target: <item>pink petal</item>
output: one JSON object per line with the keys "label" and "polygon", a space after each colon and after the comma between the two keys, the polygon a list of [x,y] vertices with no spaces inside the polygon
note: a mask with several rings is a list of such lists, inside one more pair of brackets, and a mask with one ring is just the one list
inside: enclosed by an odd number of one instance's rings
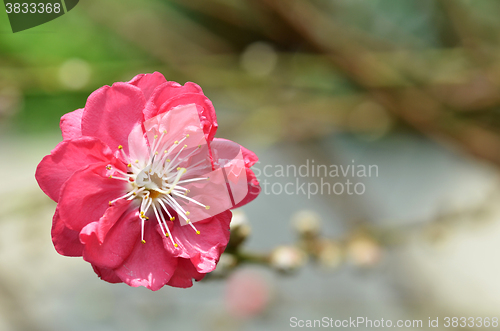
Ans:
{"label": "pink petal", "polygon": [[254,200],[260,194],[261,190],[261,188],[257,179],[255,175],[252,170],[247,168],[246,171],[246,175],[248,183],[248,192],[244,199],[235,205],[233,208],[238,208]]}
{"label": "pink petal", "polygon": [[169,111],[178,106],[192,104],[196,104],[199,117],[207,141],[211,142],[216,132],[218,126],[215,111],[212,102],[207,97],[202,94],[194,93],[185,93],[183,94],[175,95],[168,99],[159,106],[150,106],[153,104],[148,102],[145,112],[145,118],[146,120],[155,116]]}
{"label": "pink petal", "polygon": [[[140,241],[141,225],[137,208],[129,209],[130,201],[128,203],[117,203],[108,209],[103,217],[97,222],[93,222],[86,225],[82,230],[80,234],[80,241],[84,244],[83,259],[99,267],[113,269],[119,267],[129,256],[136,243]],[[108,230],[109,225],[113,226]]]}
{"label": "pink petal", "polygon": [[[215,138],[211,143],[212,152],[215,153],[214,150],[217,150],[220,158],[224,158],[228,159],[228,156],[226,150],[230,151],[235,148],[234,144],[238,145],[241,149],[245,163],[246,167],[250,168],[252,166],[259,160],[255,153],[236,143],[226,139],[219,138]],[[217,159],[216,155],[214,153],[214,159]]]}
{"label": "pink petal", "polygon": [[123,281],[118,277],[113,269],[103,268],[93,265],[92,266],[93,268],[98,277],[105,281],[112,283],[122,283]]}
{"label": "pink petal", "polygon": [[257,156],[249,150],[231,141],[217,138],[212,141],[211,145],[213,158],[216,164],[223,164],[232,158],[237,150],[237,145],[241,148],[246,168],[246,179],[248,183],[248,188],[244,198],[238,202],[235,201],[236,205],[232,208],[238,208],[254,200],[259,194],[261,190],[259,183],[253,171],[248,168],[257,162],[258,160]]}
{"label": "pink petal", "polygon": [[159,86],[167,82],[165,78],[160,72],[155,72],[151,74],[141,74],[136,76],[130,81],[128,83],[135,86],[139,87],[142,91],[144,95],[146,100],[148,100],[155,89]]}
{"label": "pink petal", "polygon": [[[182,159],[193,151],[199,154],[205,152],[204,156],[208,157],[208,149],[204,133],[202,131],[198,112],[195,104],[190,104],[177,107],[166,113],[160,114],[144,122],[144,125],[150,146],[158,145],[157,151],[163,155],[164,151],[168,150],[171,159],[183,148],[183,152],[178,156],[178,160]],[[209,157],[206,165],[212,170],[212,165]],[[199,145],[205,148],[198,151]],[[174,144],[176,140],[179,144]]]}
{"label": "pink petal", "polygon": [[95,163],[75,172],[66,182],[62,188],[58,206],[61,219],[67,227],[78,232],[89,223],[98,221],[109,206],[109,201],[118,198],[126,193],[129,186],[129,184],[121,180],[109,178],[106,173],[106,167],[108,163]]}
{"label": "pink petal", "polygon": [[[97,230],[97,237],[100,244],[102,244],[111,228],[115,225],[117,221],[123,217],[138,217],[138,214],[128,215],[124,215],[131,206],[132,202],[133,201],[129,200],[122,199],[113,203],[112,206],[107,209],[105,213],[101,218],[98,223]],[[137,206],[135,206],[135,210],[137,213]],[[137,219],[134,220],[137,221]]]}
{"label": "pink petal", "polygon": [[83,112],[84,109],[82,108],[66,114],[61,117],[60,123],[60,127],[62,132],[63,140],[75,139],[82,136],[81,128],[81,124]]}
{"label": "pink petal", "polygon": [[115,270],[117,276],[129,285],[134,287],[143,286],[155,291],[166,285],[173,275],[177,265],[177,259],[164,249],[162,235],[160,235],[157,223],[151,219],[146,222],[144,231],[146,244],[142,244],[140,240],[137,240],[131,254],[123,264]]}
{"label": "pink petal", "polygon": [[170,81],[158,86],[151,96],[147,103],[145,111],[145,119],[148,119],[157,115],[161,106],[167,101],[173,97],[182,94],[188,93],[203,94],[202,90],[200,86],[192,82],[188,82],[183,86],[176,82]]}
{"label": "pink petal", "polygon": [[172,277],[167,284],[168,285],[176,287],[185,288],[191,287],[193,284],[193,279],[199,281],[204,278],[205,274],[199,273],[193,265],[189,259],[179,258],[178,261],[177,267]]}
{"label": "pink petal", "polygon": [[58,208],[57,207],[54,215],[51,234],[53,243],[56,250],[59,254],[66,256],[82,256],[83,246],[79,239],[79,232],[70,229],[60,220]]}
{"label": "pink petal", "polygon": [[86,104],[82,119],[82,135],[99,138],[114,151],[121,144],[127,154],[128,152],[128,136],[136,124],[143,122],[143,111],[145,103],[145,99],[143,93],[140,88],[127,83],[116,83],[111,86],[105,86],[97,90],[90,95]]}
{"label": "pink petal", "polygon": [[165,248],[177,256],[185,258],[190,258],[197,271],[201,273],[207,273],[213,271],[229,240],[230,231],[229,230],[229,225],[232,215],[230,211],[225,212],[200,222],[196,223],[196,227],[200,232],[199,236],[190,226],[181,226],[178,221],[174,221],[174,226],[171,233],[174,239],[179,246],[180,250],[173,251],[170,245],[167,244],[167,238],[164,239]]}
{"label": "pink petal", "polygon": [[41,189],[52,199],[57,202],[59,198],[61,187],[76,171],[90,164],[98,162],[104,162],[112,159],[112,154],[109,148],[96,138],[85,137],[61,142],[54,150],[41,161],[37,168],[35,176]]}
{"label": "pink petal", "polygon": [[[180,180],[179,184],[189,190],[187,196],[174,192],[173,196],[184,211],[189,212],[189,219],[193,223],[206,219],[232,208],[239,203],[247,196],[248,188],[246,170],[240,146],[235,143],[227,141],[221,151],[214,150],[214,157],[218,155],[217,165],[219,168],[208,173],[202,173],[192,177],[199,179],[203,179],[184,183]],[[188,182],[190,177],[189,169],[185,175]],[[181,221],[181,225],[187,225],[187,222]],[[203,204],[201,206],[193,201]],[[221,157],[223,153],[225,158]]]}

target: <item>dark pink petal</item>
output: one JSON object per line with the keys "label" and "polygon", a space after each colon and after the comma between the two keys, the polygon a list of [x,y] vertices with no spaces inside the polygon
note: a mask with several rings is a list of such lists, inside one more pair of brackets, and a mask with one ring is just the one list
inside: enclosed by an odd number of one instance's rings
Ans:
{"label": "dark pink petal", "polygon": [[211,144],[212,151],[214,159],[217,159],[214,149],[218,151],[219,158],[228,158],[229,154],[234,154],[234,152],[230,153],[230,151],[235,148],[234,145],[238,145],[241,149],[245,163],[245,166],[249,168],[255,164],[258,160],[256,154],[242,146],[232,141],[226,139],[218,138],[214,138]]}
{"label": "dark pink petal", "polygon": [[51,235],[52,235],[52,240],[55,248],[58,253],[65,256],[82,256],[83,246],[79,239],[79,232],[70,229],[60,220],[58,208],[57,207],[53,219]]}
{"label": "dark pink petal", "polygon": [[[119,267],[129,256],[136,243],[140,241],[141,223],[137,207],[129,210],[130,200],[129,203],[125,203],[110,207],[99,221],[87,224],[82,230],[80,234],[80,241],[84,244],[83,259],[88,262],[99,267],[113,269]],[[108,230],[109,225],[113,226]]]}
{"label": "dark pink petal", "polygon": [[78,232],[89,223],[98,221],[109,207],[109,202],[124,195],[127,191],[129,184],[123,181],[108,177],[106,173],[106,165],[108,164],[103,162],[90,165],[87,167],[77,171],[68,179],[62,188],[58,206],[60,217],[67,227]]}
{"label": "dark pink petal", "polygon": [[92,266],[93,268],[98,277],[105,281],[112,283],[121,283],[123,282],[116,274],[113,269],[103,268],[93,265]]}
{"label": "dark pink petal", "polygon": [[130,81],[128,83],[138,87],[142,90],[146,100],[148,100],[153,92],[158,86],[168,82],[162,74],[158,72],[155,72],[151,74],[141,74],[136,76]]}
{"label": "dark pink petal", "polygon": [[80,138],[61,142],[54,150],[41,161],[37,168],[35,176],[41,189],[52,199],[57,202],[59,198],[61,187],[76,171],[90,164],[98,162],[105,162],[112,159],[112,155],[111,150],[98,139],[89,137],[82,137]]}
{"label": "dark pink petal", "polygon": [[[171,97],[161,104],[158,108],[150,102],[148,104],[145,111],[145,120],[166,112],[178,106],[192,104],[196,104],[197,109],[202,127],[206,137],[206,140],[210,143],[215,135],[218,126],[215,111],[212,102],[207,97],[202,94],[196,93],[186,93],[180,94]],[[154,98],[153,94],[152,98]]]}
{"label": "dark pink petal", "polygon": [[128,155],[128,135],[136,124],[143,122],[143,109],[146,102],[143,93],[140,88],[127,83],[116,83],[111,86],[105,86],[97,90],[90,95],[86,103],[82,119],[82,134],[86,136],[90,136],[98,138],[114,150],[121,144]]}
{"label": "dark pink petal", "polygon": [[82,136],[81,128],[81,124],[83,112],[84,109],[82,108],[66,114],[62,116],[60,122],[60,126],[63,138],[63,140],[66,140],[78,138]]}
{"label": "dark pink petal", "polygon": [[167,101],[175,96],[182,94],[188,93],[192,93],[204,95],[200,86],[192,82],[188,82],[183,86],[176,82],[172,81],[169,81],[159,86],[158,86],[151,96],[147,103],[145,111],[145,120],[155,116],[159,114],[159,110],[162,105]]}
{"label": "dark pink petal", "polygon": [[177,266],[177,258],[165,250],[163,246],[162,237],[158,231],[158,225],[152,218],[146,222],[144,231],[146,244],[144,244],[137,240],[130,255],[123,265],[115,269],[117,276],[129,285],[134,287],[143,286],[155,291],[166,285],[173,275]]}
{"label": "dark pink petal", "polygon": [[185,288],[191,287],[193,284],[193,279],[198,281],[204,278],[205,274],[199,273],[193,265],[189,259],[179,258],[176,270],[175,270],[174,274],[170,280],[167,284],[168,285],[176,287]]}
{"label": "dark pink petal", "polygon": [[233,208],[238,208],[252,201],[260,194],[261,190],[261,188],[257,179],[255,175],[252,170],[247,168],[246,171],[246,175],[248,183],[248,192],[246,196],[243,200],[236,204],[237,205]]}
{"label": "dark pink petal", "polygon": [[199,236],[190,226],[181,226],[176,219],[172,230],[172,235],[174,239],[178,244],[180,249],[172,250],[172,246],[164,239],[165,246],[173,255],[185,258],[190,258],[197,271],[201,273],[207,273],[214,270],[219,259],[229,240],[229,224],[233,214],[228,210],[213,217],[196,223],[196,227],[200,232]]}

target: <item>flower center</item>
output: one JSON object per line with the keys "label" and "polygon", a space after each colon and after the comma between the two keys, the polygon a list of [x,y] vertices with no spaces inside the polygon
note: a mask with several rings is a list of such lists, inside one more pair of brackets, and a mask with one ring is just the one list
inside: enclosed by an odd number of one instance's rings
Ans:
{"label": "flower center", "polygon": [[169,143],[163,140],[165,130],[160,137],[155,134],[153,142],[148,148],[149,156],[144,159],[132,161],[129,156],[124,153],[122,145],[118,147],[127,166],[127,172],[109,166],[105,167],[111,172],[110,178],[129,182],[126,194],[109,202],[110,206],[116,201],[122,199],[132,200],[137,199],[141,202],[139,210],[139,218],[141,222],[141,243],[147,243],[144,239],[144,223],[149,220],[148,214],[151,209],[164,235],[169,238],[174,247],[178,247],[171,234],[167,220],[174,222],[175,218],[174,214],[178,215],[178,221],[190,225],[196,233],[200,234],[189,218],[190,212],[181,206],[180,201],[186,200],[208,210],[210,207],[199,202],[188,196],[189,190],[182,184],[197,181],[207,180],[210,178],[196,176],[200,169],[207,168],[206,159],[202,158],[199,162],[195,162],[186,167],[180,167],[191,157],[199,152],[201,144],[189,151],[186,146],[180,143],[189,138],[189,134],[184,135],[182,139]]}

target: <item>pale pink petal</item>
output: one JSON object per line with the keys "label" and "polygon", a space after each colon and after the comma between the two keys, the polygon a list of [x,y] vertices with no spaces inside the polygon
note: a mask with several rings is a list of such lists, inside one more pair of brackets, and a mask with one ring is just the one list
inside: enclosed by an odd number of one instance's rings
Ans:
{"label": "pale pink petal", "polygon": [[167,284],[174,287],[187,288],[193,286],[193,279],[199,281],[204,278],[205,274],[199,273],[193,265],[189,259],[179,258],[178,261],[177,267],[172,277]]}
{"label": "pale pink petal", "polygon": [[243,200],[247,196],[248,188],[246,172],[241,150],[238,144],[232,143],[237,147],[232,150],[233,153],[228,152],[227,155],[231,159],[225,159],[219,158],[218,162],[221,167],[209,173],[203,174],[194,181],[189,182],[189,176],[186,176],[186,182],[180,181],[178,184],[188,190],[188,194],[180,194],[174,191],[173,196],[185,212],[190,214],[188,216],[180,215],[185,221],[180,220],[182,225],[187,225],[186,218],[189,218],[190,222],[195,223],[218,214],[226,210],[233,208]]}
{"label": "pale pink petal", "polygon": [[115,270],[117,276],[129,285],[134,287],[143,286],[155,291],[166,285],[173,275],[177,265],[177,259],[164,249],[163,244],[162,237],[158,231],[158,225],[150,219],[146,223],[144,231],[145,235],[145,245],[138,240],[133,248],[132,253],[124,263]]}
{"label": "pale pink petal", "polygon": [[59,199],[60,191],[63,184],[72,176],[74,172],[90,164],[98,162],[104,162],[113,158],[110,149],[99,140],[95,138],[87,137],[80,138],[61,142],[49,155],[45,156],[38,166],[36,172],[35,176],[41,189],[52,199],[57,202]]}
{"label": "pale pink petal", "polygon": [[190,258],[197,271],[201,273],[207,273],[214,270],[218,261],[228,242],[230,233],[229,228],[229,224],[231,220],[232,213],[228,210],[213,217],[197,223],[196,226],[200,233],[199,235],[189,226],[180,226],[178,221],[173,222],[172,236],[179,245],[180,251],[176,250],[172,250],[172,246],[168,245],[167,238],[164,239],[164,247],[177,257]]}
{"label": "pale pink petal", "polygon": [[160,108],[151,107],[151,103],[148,103],[145,112],[145,119],[148,119],[163,113],[170,111],[176,107],[179,106],[191,104],[196,104],[197,109],[202,127],[208,142],[212,140],[215,135],[218,126],[215,111],[212,102],[207,97],[202,94],[196,93],[185,93],[183,94],[176,95],[168,99],[162,104],[158,106]]}
{"label": "pale pink petal", "polygon": [[66,182],[62,188],[58,206],[60,217],[67,227],[78,232],[89,223],[98,221],[109,206],[109,202],[125,194],[128,190],[129,184],[123,181],[108,177],[106,171],[107,163],[96,163],[75,172]]}
{"label": "pale pink petal", "polygon": [[141,74],[136,76],[130,81],[128,83],[138,87],[142,90],[146,100],[148,100],[155,89],[159,86],[167,82],[165,78],[160,72],[155,72],[151,74]]}
{"label": "pale pink petal", "polygon": [[70,229],[60,220],[59,215],[58,209],[57,207],[53,218],[52,229],[51,233],[54,246],[57,252],[62,255],[67,256],[82,256],[83,249],[83,245],[79,242],[79,232]]}
{"label": "pale pink petal", "polygon": [[144,125],[150,146],[153,146],[156,139],[161,139],[159,146],[164,147],[157,149],[161,152],[168,148],[173,146],[175,141],[179,141],[179,145],[174,147],[182,148],[185,144],[187,149],[195,148],[201,145],[206,145],[206,141],[201,127],[200,120],[195,104],[188,104],[174,108],[169,112],[160,114],[145,121]]}
{"label": "pale pink petal", "polygon": [[[137,208],[127,209],[130,204],[121,204],[117,203],[116,206],[110,207],[99,221],[87,224],[82,230],[80,234],[80,241],[84,244],[83,259],[92,264],[100,267],[112,269],[119,267],[129,256],[136,243],[140,241],[141,225]],[[106,229],[108,225],[102,223],[112,223],[113,225],[110,229]],[[102,232],[107,232],[104,236]],[[103,237],[101,242],[100,237]]]}
{"label": "pale pink petal", "polygon": [[141,124],[137,124],[132,130],[128,137],[129,151],[129,155],[130,161],[135,163],[142,168],[146,166],[145,162],[149,157],[149,151],[147,141],[144,134]]}
{"label": "pale pink petal", "polygon": [[140,88],[127,83],[116,83],[111,86],[106,86],[102,87],[91,94],[86,103],[82,119],[82,135],[99,138],[114,151],[121,144],[125,152],[128,153],[128,137],[135,125],[143,121],[143,111],[145,103],[145,99],[143,93]]}
{"label": "pale pink petal", "polygon": [[66,114],[61,117],[60,124],[63,140],[66,140],[78,138],[82,136],[81,128],[81,124],[83,112],[84,109],[82,108]]}
{"label": "pale pink petal", "polygon": [[[228,159],[227,153],[225,153],[226,147],[227,147],[229,151],[235,149],[234,145],[236,143],[226,139],[220,138],[215,138],[211,143],[212,152],[214,153],[213,149],[214,150],[218,150],[218,153],[222,159],[223,158]],[[258,160],[256,154],[242,146],[238,145],[241,149],[245,163],[246,167],[249,168],[255,164]],[[214,154],[214,159],[218,159],[217,158]]]}
{"label": "pale pink petal", "polygon": [[[257,156],[249,150],[231,141],[217,138],[211,142],[212,153],[215,163],[219,165],[227,163],[237,151],[239,146],[242,153],[246,168],[246,176],[244,176],[248,183],[247,185],[247,189],[244,196],[239,195],[244,191],[239,186],[235,186],[238,197],[239,200],[235,199],[235,204],[237,205],[231,208],[238,208],[248,203],[256,198],[259,194],[261,190],[259,183],[254,174],[254,172],[247,168],[256,163],[258,160]],[[233,192],[235,190],[232,185]],[[243,176],[239,177],[243,178]]]}
{"label": "pale pink petal", "polygon": [[93,265],[92,266],[93,268],[98,277],[105,281],[109,282],[110,283],[122,283],[123,281],[118,277],[113,269],[103,268]]}

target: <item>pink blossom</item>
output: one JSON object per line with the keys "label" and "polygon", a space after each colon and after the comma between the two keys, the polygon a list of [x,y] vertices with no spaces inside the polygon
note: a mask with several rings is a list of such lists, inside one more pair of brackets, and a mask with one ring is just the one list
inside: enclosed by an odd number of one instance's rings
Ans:
{"label": "pink blossom", "polygon": [[203,93],[200,87],[193,83],[180,84],[168,81],[159,73],[137,75],[128,83],[119,82],[99,89],[90,95],[84,108],[63,115],[60,125],[64,140],[37,165],[36,178],[42,190],[58,204],[53,218],[52,237],[56,250],[64,256],[83,256],[103,280],[113,283],[124,282],[131,286],[143,286],[156,291],[166,284],[177,287],[191,287],[192,279],[199,280],[214,269],[229,240],[230,209],[241,206],[253,200],[260,193],[260,186],[250,167],[258,161],[255,154],[232,141],[214,138],[217,127],[215,111],[211,102]]}

